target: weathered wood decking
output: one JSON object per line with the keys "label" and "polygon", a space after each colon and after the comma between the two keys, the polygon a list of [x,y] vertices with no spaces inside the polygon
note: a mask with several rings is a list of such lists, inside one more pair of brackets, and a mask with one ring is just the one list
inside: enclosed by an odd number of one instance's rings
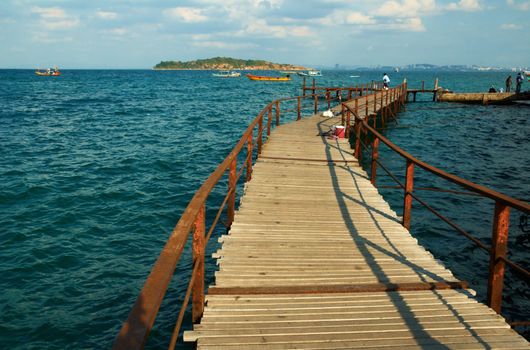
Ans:
{"label": "weathered wood decking", "polygon": [[214,285],[209,288],[206,307],[201,322],[184,335],[185,341],[196,341],[199,349],[343,349],[366,348],[447,349],[529,349],[528,342],[511,329],[502,318],[486,306],[475,301],[472,290],[460,289],[406,290],[389,291],[401,286],[411,289],[415,286],[455,281],[455,277],[414,239],[400,223],[400,219],[371,184],[365,172],[358,166],[347,140],[330,138],[320,135],[339,122],[339,118],[326,118],[316,115],[297,122],[277,127],[272,134],[255,166],[229,234],[221,237],[222,247],[215,255],[219,265]]}

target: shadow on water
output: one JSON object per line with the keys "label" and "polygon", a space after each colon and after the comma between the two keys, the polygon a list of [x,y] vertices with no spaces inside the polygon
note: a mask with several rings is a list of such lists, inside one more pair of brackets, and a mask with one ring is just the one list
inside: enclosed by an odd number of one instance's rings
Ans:
{"label": "shadow on water", "polygon": [[[426,276],[436,281],[443,282],[443,278],[410,261],[394,244],[375,216],[379,215],[397,224],[396,219],[370,205],[362,192],[357,177],[360,175],[346,165],[337,167],[331,162],[328,166],[336,197],[343,219],[351,234],[354,243],[380,283],[389,283],[390,279],[369,248],[377,251],[412,269],[422,282],[427,282]],[[389,299],[399,312],[415,339],[425,339],[427,343],[437,345],[441,348],[449,348],[434,337],[421,325],[414,311],[401,296],[393,296],[389,294]],[[347,208],[347,202],[353,202],[365,208],[376,228],[382,235],[393,251],[384,248],[366,238],[360,236],[354,220]],[[486,349],[491,348],[471,327],[445,297],[434,289],[432,293],[438,298],[464,327],[466,331]],[[342,191],[338,182],[337,168],[347,171],[350,175],[357,191],[360,196],[360,200],[356,199]],[[325,136],[321,136],[326,148],[326,158],[332,160],[331,149],[335,148],[344,154],[341,148],[328,143]],[[324,131],[323,121],[317,124],[321,135]],[[469,297],[469,293],[462,291],[459,292]],[[342,160],[346,160],[343,154]],[[361,177],[367,180],[366,176]]]}

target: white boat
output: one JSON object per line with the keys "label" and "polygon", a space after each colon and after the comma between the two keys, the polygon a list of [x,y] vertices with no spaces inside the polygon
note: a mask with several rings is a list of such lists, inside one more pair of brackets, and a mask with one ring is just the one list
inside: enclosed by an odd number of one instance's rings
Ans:
{"label": "white boat", "polygon": [[219,71],[219,73],[213,73],[212,76],[217,77],[227,78],[240,77],[242,73],[238,72],[225,70],[226,71]]}
{"label": "white boat", "polygon": [[321,71],[315,70],[309,70],[306,72],[300,72],[296,73],[300,76],[318,77],[322,76],[322,75]]}

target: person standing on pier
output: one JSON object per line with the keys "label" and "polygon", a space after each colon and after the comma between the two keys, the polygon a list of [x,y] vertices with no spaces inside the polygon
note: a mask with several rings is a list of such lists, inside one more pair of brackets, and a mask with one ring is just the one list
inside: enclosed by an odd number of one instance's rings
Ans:
{"label": "person standing on pier", "polygon": [[384,73],[383,76],[383,87],[386,89],[388,89],[390,81],[390,79],[386,73]]}
{"label": "person standing on pier", "polygon": [[521,85],[522,85],[523,78],[521,74],[522,73],[518,73],[516,79],[516,93],[520,93],[521,89]]}
{"label": "person standing on pier", "polygon": [[509,75],[506,80],[505,85],[506,83],[506,92],[510,92],[512,84],[512,80],[511,75]]}

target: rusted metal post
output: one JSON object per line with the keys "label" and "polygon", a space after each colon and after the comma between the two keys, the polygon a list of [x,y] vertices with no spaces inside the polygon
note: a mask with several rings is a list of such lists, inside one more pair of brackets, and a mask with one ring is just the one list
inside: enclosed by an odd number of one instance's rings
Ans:
{"label": "rusted metal post", "polygon": [[280,102],[278,99],[275,104],[276,120],[276,126],[279,126],[280,124]]}
{"label": "rusted metal post", "polygon": [[413,190],[414,166],[414,162],[413,164],[410,160],[407,160],[406,168],[405,189],[404,201],[403,210],[403,226],[408,230],[410,229],[411,211],[413,198],[412,198],[411,194]]}
{"label": "rusted metal post", "polygon": [[227,205],[227,219],[226,228],[230,228],[234,220],[235,210],[236,187],[237,165],[237,158],[234,158],[230,164],[229,172],[228,187],[228,192],[232,191],[228,198]]}
{"label": "rusted metal post", "polygon": [[348,140],[350,135],[351,121],[351,113],[349,109],[346,114],[346,123],[345,136]]}
{"label": "rusted metal post", "polygon": [[252,166],[253,146],[253,135],[254,134],[250,133],[247,140],[247,155],[246,176],[246,180],[247,182],[251,180],[252,172]]}
{"label": "rusted metal post", "polygon": [[487,303],[492,309],[498,313],[501,313],[502,299],[502,293],[504,281],[505,263],[502,259],[506,257],[509,226],[509,222],[510,208],[504,204],[497,201],[495,205],[495,209],[493,221],[492,236],[492,245],[490,255]]}
{"label": "rusted metal post", "polygon": [[302,94],[304,98],[306,95],[306,77],[303,77],[303,90]]}
{"label": "rusted metal post", "polygon": [[377,185],[376,184],[376,178],[377,166],[378,154],[379,138],[375,135],[372,145],[372,152],[371,171],[370,180],[373,186]]}
{"label": "rusted metal post", "polygon": [[359,127],[360,129],[358,117],[359,109],[359,98],[356,98],[355,100],[354,111],[355,109],[354,123],[355,137],[356,135],[355,142],[355,148],[354,155],[359,161],[360,159],[360,154],[359,156],[360,150],[360,132]]}
{"label": "rusted metal post", "polygon": [[318,99],[317,95],[314,95],[314,114],[317,114],[318,110]]}
{"label": "rusted metal post", "polygon": [[341,104],[341,125],[345,126],[345,108],[343,104]]}
{"label": "rusted metal post", "polygon": [[360,166],[361,164],[362,153],[361,146],[361,125],[362,125],[360,120],[356,118],[355,121],[355,131],[356,135],[355,144],[355,149],[354,154],[355,158],[357,158]]}
{"label": "rusted metal post", "polygon": [[299,95],[297,98],[297,120],[300,120],[301,118],[301,98]]}
{"label": "rusted metal post", "polygon": [[377,116],[377,91],[374,91],[374,118]]}
{"label": "rusted metal post", "polygon": [[368,99],[368,95],[365,95],[365,119],[368,119],[369,113]]}
{"label": "rusted metal post", "polygon": [[205,242],[205,204],[202,204],[195,220],[195,229],[193,235],[193,245],[192,249],[193,261],[198,265],[196,274],[192,288],[192,320],[193,324],[199,323],[204,311],[204,270]]}
{"label": "rusted metal post", "polygon": [[267,127],[267,136],[270,136],[271,131],[272,115],[272,106],[270,106],[268,110]]}
{"label": "rusted metal post", "polygon": [[257,154],[260,155],[262,150],[263,137],[263,114],[261,114],[259,119],[258,130],[258,137],[257,141],[258,147]]}

